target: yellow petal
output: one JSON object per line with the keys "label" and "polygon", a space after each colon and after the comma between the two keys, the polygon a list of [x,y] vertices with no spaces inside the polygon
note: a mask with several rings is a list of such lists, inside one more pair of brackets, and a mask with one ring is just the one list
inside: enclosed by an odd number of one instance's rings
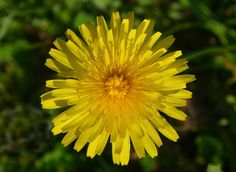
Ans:
{"label": "yellow petal", "polygon": [[146,133],[142,139],[142,142],[145,148],[145,149],[149,155],[153,158],[158,155],[156,145],[154,143]]}
{"label": "yellow petal", "polygon": [[123,142],[123,146],[122,150],[120,154],[120,157],[121,165],[127,165],[129,161],[130,155],[130,140],[128,132],[125,137]]}
{"label": "yellow petal", "polygon": [[101,134],[98,139],[98,143],[96,149],[96,154],[101,155],[101,154],[103,151],[107,143],[109,136],[108,132],[106,132],[105,128]]}
{"label": "yellow petal", "polygon": [[74,79],[55,79],[53,80],[47,80],[46,83],[46,87],[53,88],[78,88],[79,84],[79,81]]}
{"label": "yellow petal", "polygon": [[62,96],[60,97],[67,96],[76,96],[75,94],[77,93],[77,89],[71,88],[61,88],[59,89],[55,89],[46,93],[42,95],[41,94],[41,99],[44,100],[45,100],[57,97],[58,95],[58,97]]}
{"label": "yellow petal", "polygon": [[177,141],[179,137],[177,133],[169,123],[167,123],[164,128],[159,128],[158,130],[166,137],[171,140],[175,142]]}
{"label": "yellow petal", "polygon": [[58,72],[58,74],[64,77],[71,78],[76,78],[78,77],[75,71],[72,70],[64,65],[63,65],[55,60],[53,59],[47,59],[45,65],[49,68],[57,72]]}
{"label": "yellow petal", "polygon": [[91,23],[85,23],[87,24],[82,24],[79,28],[81,34],[84,40],[87,44],[87,45],[91,46],[92,45],[94,40],[97,39],[97,34],[95,26]]}
{"label": "yellow petal", "polygon": [[73,69],[72,62],[73,64],[73,62],[69,60],[65,54],[58,50],[51,48],[49,52],[50,55],[60,63],[71,69]]}
{"label": "yellow petal", "polygon": [[129,132],[133,135],[138,139],[141,139],[143,136],[143,132],[140,126],[140,125],[135,122],[129,122],[131,123],[127,124],[128,126]]}
{"label": "yellow petal", "polygon": [[164,112],[164,113],[173,118],[179,120],[184,121],[186,119],[187,115],[182,111],[176,108],[166,104],[164,104],[165,106],[166,107],[159,110],[163,112]]}
{"label": "yellow petal", "polygon": [[[161,56],[167,52],[167,50],[163,48],[158,50],[154,52],[153,52],[152,56],[148,57],[150,58],[144,59],[145,58],[140,59],[140,61],[141,65],[142,63],[141,68],[145,66],[149,66],[147,67],[146,68],[146,72],[148,72],[144,74],[146,74],[150,73],[154,70],[151,68],[153,65],[151,67],[151,63],[152,64],[158,60]],[[156,70],[156,66],[154,66],[155,71],[154,69],[155,72]]]}
{"label": "yellow petal", "polygon": [[172,106],[179,107],[183,107],[187,105],[187,101],[182,99],[179,99],[168,96],[167,95],[165,99],[164,97],[165,104],[168,104]]}
{"label": "yellow petal", "polygon": [[136,153],[139,159],[140,158],[145,157],[145,152],[143,144],[141,140],[135,137],[136,136],[131,133],[130,134],[131,136],[131,140]]}
{"label": "yellow petal", "polygon": [[112,142],[112,156],[113,162],[114,164],[118,164],[119,166],[120,162],[120,158],[119,153],[118,155],[115,151],[115,147],[116,143],[114,142]]}
{"label": "yellow petal", "polygon": [[73,121],[79,116],[75,115],[72,117],[68,118],[64,121],[59,123],[55,126],[51,129],[53,130],[51,130],[54,135],[55,135],[59,134],[63,132],[63,129],[62,129],[65,125],[69,124]]}
{"label": "yellow petal", "polygon": [[107,34],[108,28],[107,24],[103,16],[98,16],[97,19],[97,23],[99,27],[100,25],[100,30],[102,33],[100,34],[103,34],[105,36]]}
{"label": "yellow petal", "polygon": [[153,21],[145,19],[144,19],[138,27],[137,30],[137,36],[138,36],[144,33],[148,33],[151,32],[154,24]]}
{"label": "yellow petal", "polygon": [[165,55],[160,58],[157,63],[159,64],[158,69],[158,70],[162,70],[168,66],[170,64],[176,61],[175,59],[181,56],[182,54],[182,52],[180,51],[174,51],[176,52],[172,52]]}
{"label": "yellow petal", "polygon": [[144,113],[146,116],[151,122],[154,126],[156,128],[162,128],[166,125],[167,121],[161,116],[157,110],[155,110],[149,109],[145,107],[145,111]]}
{"label": "yellow petal", "polygon": [[42,108],[47,109],[61,108],[62,107],[71,105],[75,104],[79,102],[79,100],[78,96],[74,95],[76,96],[70,96],[58,97],[44,100],[42,99],[41,105],[42,103]]}
{"label": "yellow petal", "polygon": [[180,90],[174,93],[169,94],[168,96],[179,99],[188,99],[192,97],[192,92],[191,92],[187,90]]}
{"label": "yellow petal", "polygon": [[126,39],[128,35],[129,31],[129,20],[127,19],[123,19],[121,24],[119,36],[120,40],[121,41]]}
{"label": "yellow petal", "polygon": [[93,158],[96,154],[96,150],[98,142],[99,137],[99,136],[95,138],[97,139],[95,139],[91,142],[89,144],[87,150],[87,156]]}
{"label": "yellow petal", "polygon": [[111,30],[109,30],[107,34],[107,39],[109,51],[109,56],[112,62],[114,63],[115,55],[115,47],[116,49],[113,35],[113,31]]}
{"label": "yellow petal", "polygon": [[150,137],[151,137],[155,144],[159,147],[163,144],[159,135],[155,128],[154,128],[150,122],[146,119],[146,121],[145,119],[142,123],[142,127],[144,131],[145,130]]}
{"label": "yellow petal", "polygon": [[142,51],[145,52],[147,50],[151,49],[158,39],[160,38],[161,34],[160,32],[157,32],[151,36],[146,42],[143,47],[142,46],[141,53]]}
{"label": "yellow petal", "polygon": [[89,110],[91,106],[90,105],[88,101],[88,99],[84,98],[82,99],[80,99],[79,103],[73,106],[60,114],[55,117],[52,121],[55,126],[62,122],[63,121],[67,118],[69,118],[73,116],[79,115],[84,112],[87,111],[88,111],[88,108]]}
{"label": "yellow petal", "polygon": [[115,152],[116,154],[120,154],[123,146],[124,139],[119,137],[120,136],[118,136],[115,142]]}
{"label": "yellow petal", "polygon": [[161,90],[177,90],[181,89],[186,88],[186,84],[195,80],[195,76],[194,75],[190,75],[184,74],[186,75],[182,75],[174,76],[168,79],[166,79],[165,83],[164,81],[161,87],[162,87]]}
{"label": "yellow petal", "polygon": [[121,24],[120,16],[119,12],[113,12],[111,16],[110,23],[110,28],[115,31],[116,30],[119,28],[120,28],[120,22]]}
{"label": "yellow petal", "polygon": [[114,121],[113,124],[113,128],[111,133],[110,142],[113,142],[111,143],[115,142],[118,136],[118,128],[116,123]]}
{"label": "yellow petal", "polygon": [[76,45],[82,49],[84,51],[88,51],[85,44],[72,30],[68,29],[67,28],[66,34],[67,38],[75,43],[76,43]]}
{"label": "yellow petal", "polygon": [[129,28],[132,29],[134,25],[134,12],[128,12],[127,17],[126,17],[129,21]]}
{"label": "yellow petal", "polygon": [[163,48],[167,49],[174,43],[175,39],[173,36],[174,35],[171,35],[161,40],[154,48],[154,50],[157,50]]}
{"label": "yellow petal", "polygon": [[76,133],[75,135],[76,130],[74,129],[72,130],[70,130],[64,137],[62,141],[62,144],[65,146],[67,146],[74,141],[77,137]]}
{"label": "yellow petal", "polygon": [[74,144],[74,149],[78,152],[85,146],[88,141],[89,133],[91,131],[87,130],[82,132],[81,133],[76,141],[75,146]]}

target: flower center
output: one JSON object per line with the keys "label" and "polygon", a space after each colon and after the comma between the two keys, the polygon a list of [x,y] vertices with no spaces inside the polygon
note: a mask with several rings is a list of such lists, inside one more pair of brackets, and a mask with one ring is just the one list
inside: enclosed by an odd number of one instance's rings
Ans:
{"label": "flower center", "polygon": [[113,98],[124,98],[125,96],[128,92],[129,88],[129,84],[127,80],[128,79],[125,79],[123,75],[119,76],[115,75],[113,76],[108,78],[106,82],[105,83],[105,89],[108,95]]}

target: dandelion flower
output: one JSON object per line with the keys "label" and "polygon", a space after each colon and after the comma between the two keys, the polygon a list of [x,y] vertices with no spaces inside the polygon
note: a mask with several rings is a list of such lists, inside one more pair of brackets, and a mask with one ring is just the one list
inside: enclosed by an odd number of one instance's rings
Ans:
{"label": "dandelion flower", "polygon": [[154,22],[145,18],[137,28],[134,27],[134,16],[133,12],[128,13],[127,17],[121,20],[118,11],[111,14],[110,25],[108,26],[103,16],[97,16],[97,25],[90,23],[82,24],[79,28],[82,38],[78,37],[72,30],[68,29],[66,32],[67,42],[57,39],[54,43],[56,48],[52,48],[49,53],[53,57],[46,60],[46,66],[58,73],[63,79],[46,80],[46,87],[54,89],[46,93],[41,96],[41,103],[43,108],[47,109],[62,108],[60,107],[70,106],[69,108],[54,118],[52,131],[54,135],[62,133],[66,133],[62,141],[62,145],[66,146],[75,141],[74,148],[78,152],[87,144],[87,156],[92,158],[96,155],[101,155],[108,141],[112,144],[112,159],[115,164],[127,165],[130,158],[131,143],[138,158],[144,157],[146,153],[153,157],[158,156],[158,149],[162,144],[160,133],[172,141],[176,141],[179,137],[177,133],[165,118],[170,117],[182,121],[186,119],[186,114],[177,108],[185,106],[187,99],[191,98],[191,92],[186,90],[186,84],[194,80],[194,75],[183,74],[177,75],[188,68],[186,59],[176,59],[182,55],[181,51],[168,52],[168,48],[171,46],[175,39],[172,35],[160,40],[161,32],[152,33]]}

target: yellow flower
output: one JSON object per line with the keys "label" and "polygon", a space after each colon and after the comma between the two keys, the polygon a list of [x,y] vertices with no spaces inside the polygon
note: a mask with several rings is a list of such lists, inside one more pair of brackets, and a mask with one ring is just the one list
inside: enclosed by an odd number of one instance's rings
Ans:
{"label": "yellow flower", "polygon": [[54,43],[56,49],[52,48],[49,53],[54,58],[46,59],[46,66],[55,71],[61,76],[68,79],[63,79],[47,80],[46,86],[54,89],[41,96],[42,107],[46,109],[60,108],[66,106],[72,106],[60,114],[53,119],[53,127],[52,132],[56,135],[62,133],[67,133],[61,142],[66,146],[75,141],[74,149],[80,151],[88,142],[87,155],[92,158],[102,153],[108,141],[112,144],[112,157],[114,163],[124,165],[128,164],[130,156],[131,141],[138,158],[144,157],[146,152],[152,157],[159,155],[157,150],[162,144],[159,132],[174,142],[180,137],[163,116],[161,112],[172,118],[179,120],[185,120],[186,114],[177,108],[186,106],[186,102],[192,95],[190,91],[185,90],[186,84],[196,79],[193,75],[176,75],[187,69],[187,60],[183,59],[176,59],[182,55],[181,51],[167,52],[167,50],[175,40],[172,35],[160,40],[161,32],[152,33],[154,22],[145,18],[137,28],[134,28],[134,15],[131,11],[122,21],[118,12],[114,12],[111,17],[110,26],[107,26],[105,19],[101,16],[97,17],[97,27],[91,23],[83,24],[79,27],[82,38],[80,38],[72,31],[68,29],[65,33],[69,41],[66,42],[58,38]]}

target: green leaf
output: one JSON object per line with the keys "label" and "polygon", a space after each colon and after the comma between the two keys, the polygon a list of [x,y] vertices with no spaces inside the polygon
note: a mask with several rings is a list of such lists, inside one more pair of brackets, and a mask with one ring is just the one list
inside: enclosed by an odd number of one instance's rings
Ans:
{"label": "green leaf", "polygon": [[143,172],[148,172],[153,171],[153,170],[155,163],[155,159],[152,159],[152,158],[148,156],[149,157],[145,157],[145,158],[141,160],[141,165],[143,169]]}
{"label": "green leaf", "polygon": [[12,59],[14,51],[14,48],[9,44],[4,45],[0,46],[0,63],[4,62],[9,61]]}
{"label": "green leaf", "polygon": [[223,143],[218,139],[211,136],[198,136],[196,140],[197,149],[198,159],[205,162],[215,163],[219,163],[221,160],[223,149]]}
{"label": "green leaf", "polygon": [[98,9],[103,10],[107,9],[107,8],[111,1],[107,0],[92,0],[93,3]]}
{"label": "green leaf", "polygon": [[221,164],[214,165],[212,164],[208,164],[207,168],[207,172],[223,172],[221,168]]}
{"label": "green leaf", "polygon": [[94,17],[86,12],[82,11],[80,12],[76,15],[73,23],[74,27],[77,27],[84,23],[91,21],[94,21]]}
{"label": "green leaf", "polygon": [[156,1],[154,0],[138,0],[139,5],[144,6],[150,5],[154,3]]}

